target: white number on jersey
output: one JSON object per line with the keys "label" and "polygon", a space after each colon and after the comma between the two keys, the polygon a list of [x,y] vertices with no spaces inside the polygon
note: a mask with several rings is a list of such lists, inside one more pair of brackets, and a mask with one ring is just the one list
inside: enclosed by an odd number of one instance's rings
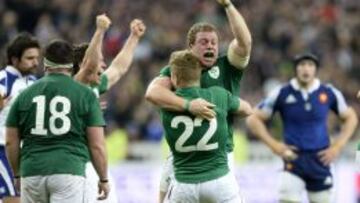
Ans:
{"label": "white number on jersey", "polygon": [[212,137],[216,131],[217,127],[217,120],[215,119],[210,120],[209,127],[209,128],[196,145],[194,145],[184,146],[185,142],[189,139],[192,134],[194,130],[194,127],[200,127],[202,123],[203,119],[198,117],[194,119],[194,122],[190,117],[186,116],[177,116],[172,119],[171,123],[171,127],[174,128],[178,128],[179,123],[183,123],[185,125],[185,129],[184,131],[177,140],[175,144],[175,147],[176,151],[181,152],[202,151],[208,151],[213,150],[218,148],[218,143],[216,142],[217,143],[208,144],[209,141]]}
{"label": "white number on jersey", "polygon": [[[65,134],[69,132],[71,127],[71,122],[68,116],[66,115],[70,113],[71,103],[69,99],[65,97],[61,96],[56,96],[49,102],[49,109],[51,115],[49,119],[49,129],[52,134],[57,135],[61,135]],[[33,98],[33,102],[36,103],[36,111],[35,128],[31,128],[31,133],[37,135],[46,135],[48,131],[45,128],[44,116],[45,118],[46,99],[44,95],[40,95]],[[60,119],[62,123],[60,127],[56,127],[55,123],[57,119]],[[60,103],[63,109],[59,112],[56,107]]]}

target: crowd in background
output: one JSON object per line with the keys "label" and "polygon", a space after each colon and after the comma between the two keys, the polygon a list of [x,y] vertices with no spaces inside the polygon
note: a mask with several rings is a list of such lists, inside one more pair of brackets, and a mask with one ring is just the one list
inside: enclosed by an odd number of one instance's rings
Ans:
{"label": "crowd in background", "polygon": [[[105,114],[108,124],[108,131],[120,128],[125,129],[130,140],[144,140],[159,141],[162,136],[162,130],[157,113],[157,109],[143,99],[147,85],[159,72],[162,67],[167,64],[171,52],[180,49],[186,48],[186,33],[193,23],[203,21],[215,24],[220,33],[221,51],[226,50],[228,44],[233,38],[224,10],[213,0],[85,0],[6,0],[0,2],[0,48],[2,55],[0,62],[3,66],[6,62],[4,56],[6,43],[20,31],[28,31],[35,35],[43,45],[55,38],[62,38],[74,43],[89,42],[95,27],[95,15],[105,13],[112,19],[112,24],[105,37],[103,51],[108,64],[121,48],[129,33],[129,23],[134,18],[141,18],[147,26],[147,31],[138,48],[130,72],[102,98],[109,103]],[[308,50],[313,52],[319,56],[321,61],[319,76],[324,82],[331,82],[342,91],[349,103],[360,113],[360,102],[356,101],[355,95],[360,86],[360,5],[358,0],[246,0],[232,0],[244,17],[250,29],[253,39],[253,47],[249,66],[245,73],[241,85],[241,97],[256,105],[265,94],[277,84],[283,83],[293,76],[292,58],[295,54]]]}

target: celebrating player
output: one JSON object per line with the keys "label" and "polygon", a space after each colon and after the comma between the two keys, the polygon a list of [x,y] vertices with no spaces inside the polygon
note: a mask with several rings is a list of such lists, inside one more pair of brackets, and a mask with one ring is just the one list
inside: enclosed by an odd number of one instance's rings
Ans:
{"label": "celebrating player", "polygon": [[[231,2],[230,0],[218,0],[218,2],[225,10],[233,33],[235,38],[230,44],[226,55],[218,57],[219,43],[218,31],[213,25],[206,23],[198,23],[193,25],[188,32],[187,39],[187,43],[188,47],[200,61],[203,71],[201,78],[201,87],[221,86],[235,95],[239,95],[240,83],[244,69],[247,65],[250,57],[251,43],[251,36],[247,26],[243,18]],[[210,119],[216,115],[213,109],[214,105],[202,99],[197,99],[187,100],[176,95],[171,90],[173,86],[170,79],[171,74],[170,67],[168,66],[161,71],[160,75],[154,79],[148,87],[145,98],[156,106],[167,109],[181,112],[188,109],[192,114],[197,115],[203,118]],[[163,202],[164,196],[168,190],[169,182],[172,173],[171,156],[165,164],[161,180],[160,189],[160,202]],[[233,150],[232,129],[231,125],[233,118],[231,114],[227,117],[229,123],[228,134],[229,138],[227,146],[230,158],[228,159],[231,169],[233,164],[232,152]]]}

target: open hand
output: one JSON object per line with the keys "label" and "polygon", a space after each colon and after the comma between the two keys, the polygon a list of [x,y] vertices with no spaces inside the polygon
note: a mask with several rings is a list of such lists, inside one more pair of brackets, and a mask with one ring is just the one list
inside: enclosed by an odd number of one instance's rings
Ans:
{"label": "open hand", "polygon": [[194,115],[205,119],[210,120],[215,117],[216,114],[214,110],[212,109],[216,106],[215,105],[203,99],[199,98],[197,99],[195,99],[190,102],[189,111]]}

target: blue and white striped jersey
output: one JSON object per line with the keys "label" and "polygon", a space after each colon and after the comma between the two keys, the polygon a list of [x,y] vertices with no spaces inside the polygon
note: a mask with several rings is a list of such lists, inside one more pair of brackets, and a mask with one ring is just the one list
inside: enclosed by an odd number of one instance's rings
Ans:
{"label": "blue and white striped jersey", "polygon": [[317,150],[325,148],[331,144],[327,130],[327,120],[330,110],[334,111],[337,115],[349,109],[341,92],[330,84],[321,84],[319,79],[316,79],[312,86],[306,90],[301,88],[297,80],[292,78],[289,83],[274,91],[265,100],[260,103],[258,107],[270,116],[277,111],[279,112],[284,125],[283,133],[284,140],[286,144],[292,145],[296,146],[299,150]]}
{"label": "blue and white striped jersey", "polygon": [[10,109],[11,105],[14,101],[17,96],[26,88],[32,84],[36,79],[36,77],[32,75],[22,76],[22,75],[17,69],[12,66],[7,66],[6,68],[0,71],[0,94],[3,98],[7,100],[7,101],[4,107],[0,112],[0,145],[4,145],[5,143],[5,124],[6,118]]}

